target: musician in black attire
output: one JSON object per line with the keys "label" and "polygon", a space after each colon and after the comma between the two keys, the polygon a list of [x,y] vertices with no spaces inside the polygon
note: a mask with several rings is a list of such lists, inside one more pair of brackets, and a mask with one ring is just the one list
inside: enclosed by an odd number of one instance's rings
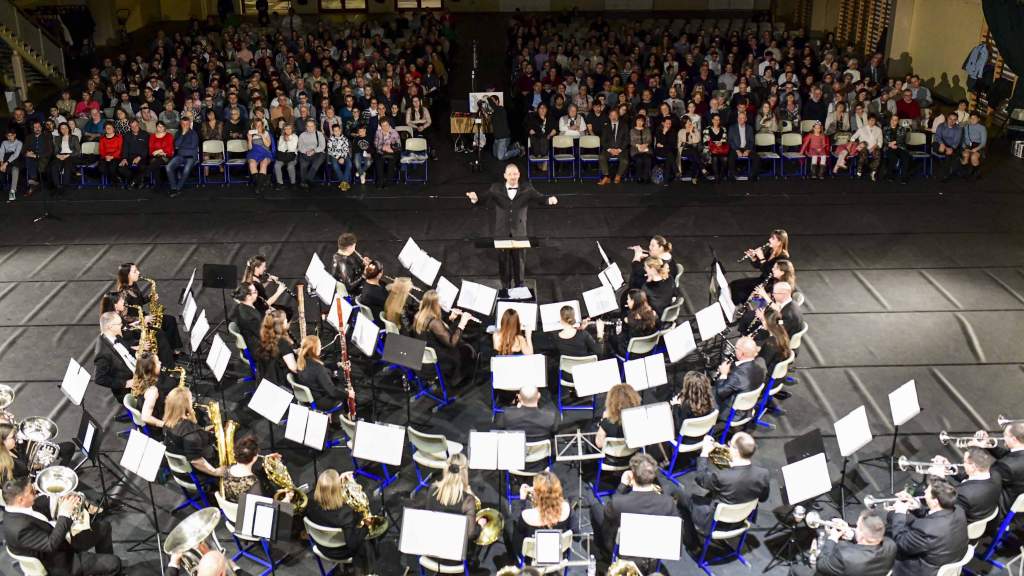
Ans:
{"label": "musician in black attire", "polygon": [[337,242],[338,249],[332,257],[331,274],[338,281],[344,284],[349,294],[354,295],[360,294],[364,279],[364,267],[371,261],[357,253],[356,249],[358,240],[355,234],[346,232],[339,235]]}
{"label": "musician in black attire", "polygon": [[26,475],[6,482],[3,487],[3,497],[6,506],[4,516],[4,535],[8,549],[16,555],[38,558],[49,574],[79,576],[113,576],[121,573],[121,560],[112,553],[112,545],[108,539],[96,543],[97,553],[78,551],[66,540],[72,525],[72,516],[78,505],[78,496],[71,494],[65,495],[58,500],[56,518],[52,525],[47,515],[35,509],[37,497],[35,489]]}
{"label": "musician in black attire", "polygon": [[843,531],[832,527],[826,527],[827,538],[821,542],[815,570],[804,566],[794,565],[790,571],[790,576],[847,576],[851,575],[864,576],[886,576],[892,568],[896,555],[896,545],[892,539],[885,537],[885,521],[872,511],[864,510],[860,515],[857,522],[853,541],[843,539]]}
{"label": "musician in black attire", "polygon": [[191,390],[187,387],[176,387],[167,394],[164,410],[164,441],[168,452],[182,456],[189,461],[193,469],[201,480],[223,477],[228,469],[224,466],[217,467],[218,456],[213,435],[198,424]]}
{"label": "musician in black attire", "polygon": [[232,320],[236,325],[244,340],[250,355],[255,363],[255,354],[259,347],[260,337],[260,331],[264,314],[254,307],[258,297],[258,289],[251,282],[241,282],[236,290],[235,297],[238,304],[232,314]]}
{"label": "musician in black attire", "polygon": [[362,286],[358,300],[361,306],[366,306],[369,310],[371,318],[377,323],[379,320],[380,314],[384,309],[388,294],[387,289],[381,285],[381,281],[383,274],[383,266],[378,260],[370,260],[363,270],[363,274],[364,282]]}
{"label": "musician in black attire", "polygon": [[764,359],[758,357],[758,348],[752,337],[741,337],[736,344],[736,359],[734,364],[727,361],[723,362],[719,369],[719,377],[716,383],[715,390],[716,399],[720,413],[719,420],[725,420],[728,416],[736,395],[753,390],[765,382],[766,370]]}
{"label": "musician in black attire", "polygon": [[[1002,486],[1002,495],[1000,506],[1002,512],[1007,512],[1017,497],[1024,492],[1024,423],[1013,423],[1004,428],[1002,437],[1006,447],[988,448],[989,453],[997,460],[992,466],[991,471],[993,479]],[[985,448],[984,443],[989,439],[986,431],[979,431],[976,435],[977,440],[970,445]]]}
{"label": "musician in black attire", "polygon": [[[344,538],[344,545],[339,547],[327,547],[317,542],[317,548],[326,556],[335,560],[354,559],[360,566],[366,561],[366,545],[367,529],[360,525],[361,518],[344,499],[343,486],[344,482],[355,482],[353,471],[340,474],[335,469],[328,469],[319,474],[314,492],[308,502],[305,514],[306,518],[317,525],[328,528],[339,528],[343,530]],[[372,499],[370,505],[373,509]]]}
{"label": "musician in black attire", "polygon": [[296,362],[298,382],[309,389],[319,410],[327,411],[341,403],[347,396],[345,389],[334,382],[330,372],[324,365],[320,358],[321,344],[319,337],[315,335],[307,335],[301,343]]}
{"label": "musician in black attire", "polygon": [[[150,304],[154,296],[155,281],[151,280],[139,282],[141,273],[138,267],[133,263],[125,263],[120,266],[117,273],[117,290],[125,292],[126,304],[130,306],[146,306]],[[177,320],[174,314],[165,311],[162,320],[161,330],[166,337],[171,349],[176,351],[182,348],[183,344],[177,326]],[[166,357],[161,356],[162,361],[169,365],[173,365],[173,358],[168,362]],[[150,308],[147,312],[151,314],[153,312]]]}
{"label": "musician in black attire", "polygon": [[571,530],[576,524],[573,520],[572,506],[565,497],[560,480],[553,472],[543,471],[533,477],[532,485],[521,484],[519,489],[520,499],[512,502],[510,518],[505,527],[505,541],[514,557],[522,557],[522,545],[526,537],[532,537],[537,530],[556,530],[560,531]]}
{"label": "musician in black attire", "polygon": [[[680,493],[680,511],[684,520],[684,540],[689,548],[697,548],[712,526],[714,510],[718,504],[738,504],[755,500],[765,502],[769,496],[771,480],[769,470],[752,464],[751,460],[756,451],[756,443],[753,437],[743,431],[733,436],[729,443],[730,467],[720,469],[709,465],[708,457],[716,442],[710,437],[705,437],[701,454],[698,461],[695,481],[708,492],[702,496]],[[727,530],[729,526],[722,524],[718,529]]]}
{"label": "musician in black attire", "polygon": [[[515,406],[506,407],[503,412],[499,413],[495,421],[495,428],[499,429],[525,432],[527,442],[552,441],[557,425],[557,416],[554,411],[539,407],[541,395],[538,389],[532,385],[524,385],[517,394]],[[547,461],[541,461],[527,464],[526,471],[535,472],[547,468]]]}
{"label": "musician in black attire", "polygon": [[897,546],[897,559],[892,572],[893,576],[930,576],[936,574],[940,566],[961,560],[968,550],[967,523],[964,511],[957,507],[957,490],[944,480],[930,478],[925,494],[925,502],[928,512],[920,518],[907,512],[920,505],[919,501],[908,496],[895,503],[891,519],[891,535]]}
{"label": "musician in black attire", "polygon": [[623,320],[621,331],[607,339],[613,353],[621,357],[625,357],[630,339],[639,337],[648,336],[657,332],[658,316],[649,304],[647,294],[640,289],[632,288],[626,292],[626,300],[627,312]]}
{"label": "musician in black attire", "polygon": [[288,324],[285,312],[278,310],[272,310],[263,319],[260,334],[260,343],[255,352],[258,373],[261,379],[265,379],[282,386],[287,385],[287,374],[296,372],[295,355],[293,349],[293,342],[288,331]]}
{"label": "musician in black attire", "polygon": [[674,428],[678,433],[686,419],[703,417],[709,414],[715,409],[712,399],[710,379],[702,372],[690,370],[683,376],[683,386],[676,396],[670,402],[673,415]]}
{"label": "musician in black attire", "polygon": [[771,306],[779,311],[781,318],[781,322],[787,334],[791,337],[804,328],[804,323],[798,306],[792,299],[793,288],[786,282],[779,281],[774,284],[772,295],[774,302]]}
{"label": "musician in black attire", "polygon": [[[530,182],[520,182],[520,170],[514,163],[508,163],[505,168],[504,175],[505,182],[492,184],[488,190],[479,195],[473,191],[465,193],[472,204],[490,205],[494,207],[493,236],[494,240],[517,239],[526,239],[528,235],[527,226],[528,209],[531,202],[546,205],[557,205],[556,196],[545,196],[536,190]],[[523,251],[519,249],[502,249],[498,251],[499,261],[499,273],[503,288],[508,288],[522,286],[525,278],[525,263]]]}
{"label": "musician in black attire", "polygon": [[[1001,495],[1001,487],[991,473],[991,468],[995,463],[994,457],[984,450],[972,445],[964,451],[961,470],[953,475],[936,474],[936,477],[944,478],[956,487],[957,495],[957,506],[964,510],[968,524],[988,518],[999,506]],[[935,471],[929,470],[930,475],[941,471],[951,463],[943,456],[937,456],[932,460],[939,466]]]}
{"label": "musician in black attire", "polygon": [[110,389],[119,406],[128,390],[128,382],[134,376],[135,360],[134,355],[122,337],[122,318],[115,312],[107,312],[101,315],[100,322],[101,333],[97,338],[94,345],[94,381],[99,386]]}
{"label": "musician in black attire", "polygon": [[466,518],[466,542],[474,540],[479,536],[481,528],[487,522],[483,519],[476,521],[477,500],[470,487],[468,475],[468,460],[464,454],[452,454],[447,460],[447,466],[444,470],[441,479],[433,483],[429,489],[420,492],[414,507],[420,509],[453,514],[464,514]]}
{"label": "musician in black attire", "polygon": [[644,258],[640,247],[636,246],[634,250],[634,258],[631,264],[631,273],[629,285],[630,289],[642,289],[646,295],[651,307],[659,317],[663,310],[671,305],[675,295],[675,283],[671,275],[671,268],[670,263],[659,257],[648,257]]}
{"label": "musician in black attire", "polygon": [[[289,321],[295,313],[292,308],[280,302],[281,296],[286,292],[287,288],[283,282],[276,276],[269,274],[267,260],[262,254],[248,258],[241,282],[250,283],[257,289],[257,298],[254,304],[255,308],[262,314],[266,314],[270,310],[282,310]],[[274,283],[275,287],[274,293],[270,294],[266,287],[268,283]]]}
{"label": "musician in black attire", "polygon": [[752,266],[760,271],[758,276],[734,280],[729,283],[730,290],[734,303],[738,305],[747,301],[756,286],[765,282],[772,276],[772,270],[775,262],[781,259],[789,259],[788,244],[788,233],[781,229],[776,229],[770,234],[767,244],[767,251],[762,247],[747,250],[744,254],[749,260]]}
{"label": "musician in black attire", "polygon": [[471,346],[462,339],[466,326],[473,317],[464,311],[453,309],[448,318],[452,321],[459,317],[459,324],[452,330],[443,319],[438,294],[433,290],[428,290],[424,294],[413,323],[413,333],[416,338],[426,340],[428,346],[436,352],[438,362],[446,382],[450,386],[459,386],[468,375],[468,370],[471,366],[475,352]]}
{"label": "musician in black attire", "polygon": [[587,497],[591,498],[590,507],[591,520],[599,546],[609,556],[614,548],[622,514],[627,513],[664,516],[677,516],[677,504],[670,495],[655,490],[659,482],[658,467],[653,457],[644,453],[637,453],[632,456],[629,462],[629,469],[623,473],[615,493],[606,499],[603,505],[587,492]]}

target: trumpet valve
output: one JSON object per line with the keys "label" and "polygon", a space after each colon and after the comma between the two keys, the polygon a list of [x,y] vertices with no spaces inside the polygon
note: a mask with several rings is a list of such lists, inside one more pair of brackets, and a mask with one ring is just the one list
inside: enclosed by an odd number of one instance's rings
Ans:
{"label": "trumpet valve", "polygon": [[869,509],[873,509],[877,503],[877,499],[871,495],[867,495],[864,499],[864,506]]}

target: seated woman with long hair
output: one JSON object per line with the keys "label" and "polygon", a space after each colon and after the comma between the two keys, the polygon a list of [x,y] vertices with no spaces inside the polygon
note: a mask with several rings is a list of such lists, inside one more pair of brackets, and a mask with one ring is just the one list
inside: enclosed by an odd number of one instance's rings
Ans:
{"label": "seated woman with long hair", "polygon": [[757,314],[759,327],[751,334],[760,348],[759,356],[764,359],[769,377],[776,364],[788,358],[790,353],[790,338],[782,323],[781,313],[772,306],[768,306],[759,310]]}
{"label": "seated woman with long hair", "polygon": [[27,456],[19,449],[17,439],[17,428],[14,424],[0,423],[0,482],[6,482],[13,479],[30,475]]}
{"label": "seated woman with long hair", "polygon": [[684,420],[691,418],[698,418],[711,413],[714,409],[714,404],[712,399],[710,379],[703,372],[695,371],[689,371],[684,375],[682,389],[669,401],[672,408],[674,426],[676,431],[680,430]]}
{"label": "seated woman with long hair", "polygon": [[162,389],[163,379],[161,372],[161,362],[157,356],[148,351],[144,351],[138,354],[133,378],[128,385],[137,409],[141,412],[142,419],[145,425],[160,429],[164,428],[164,422],[162,418],[164,411],[164,398],[166,391]]}
{"label": "seated woman with long hair", "polygon": [[235,464],[228,467],[223,478],[223,497],[230,502],[237,503],[243,494],[249,493],[254,495],[270,497],[276,492],[276,487],[269,479],[263,465],[264,457],[259,454],[259,443],[256,437],[250,434],[236,440],[234,447]]}
{"label": "seated woman with long hair", "polygon": [[321,343],[319,337],[315,335],[308,335],[302,340],[296,363],[298,382],[309,389],[318,408],[325,411],[335,407],[345,399],[347,395],[345,390],[334,382],[329,370],[325,367],[320,357],[321,349]]}
{"label": "seated woman with long hair", "polygon": [[221,477],[226,473],[226,467],[217,467],[218,460],[213,435],[205,429],[198,425],[191,390],[186,387],[176,387],[167,394],[164,409],[164,441],[168,452],[180,455],[189,461],[192,467],[200,476]]}
{"label": "seated woman with long hair", "polygon": [[271,310],[264,318],[261,326],[260,337],[260,344],[255,353],[259,376],[281,386],[287,385],[287,373],[296,371],[297,367],[293,348],[294,344],[288,332],[288,325],[286,315],[282,310]]}
{"label": "seated woman with long hair", "polygon": [[603,448],[607,438],[624,438],[621,416],[622,410],[641,405],[640,395],[628,384],[615,384],[607,393],[605,401],[605,408],[598,425],[595,443],[598,448]]}
{"label": "seated woman with long hair", "polygon": [[616,355],[624,358],[631,338],[647,336],[655,333],[657,329],[658,316],[648,303],[647,296],[644,291],[637,289],[630,289],[627,293],[626,298],[627,312],[623,321],[621,333],[612,335],[608,340],[609,344]]}
{"label": "seated woman with long hair", "polygon": [[364,544],[368,530],[360,524],[362,517],[354,511],[344,498],[343,487],[345,481],[355,481],[351,471],[339,474],[338,470],[328,469],[320,473],[313,493],[308,503],[305,516],[310,521],[320,526],[328,528],[339,528],[343,530],[345,545],[340,547],[327,547],[317,542],[317,549],[326,556],[335,560],[341,560],[358,557],[360,565],[364,562]]}
{"label": "seated woman with long hair", "polygon": [[468,474],[468,460],[462,453],[449,456],[441,478],[433,483],[431,487],[421,493],[420,501],[416,507],[433,511],[455,514],[464,514],[467,518],[467,542],[476,539],[480,532],[480,528],[486,523],[482,520],[478,523],[475,518],[478,501],[470,486]]}
{"label": "seated woman with long hair", "polygon": [[533,353],[532,331],[522,327],[519,316],[516,310],[510,308],[505,310],[501,317],[498,329],[492,335],[492,342],[495,355],[507,355],[520,354],[529,355]]}
{"label": "seated woman with long hair", "polygon": [[646,293],[647,299],[656,314],[660,315],[663,310],[672,304],[675,294],[675,284],[672,275],[672,267],[666,260],[659,256],[644,256],[641,248],[637,246],[634,248],[634,258],[632,262],[632,269],[629,281],[629,287],[633,289],[640,289]]}
{"label": "seated woman with long hair", "polygon": [[563,531],[573,528],[572,507],[565,497],[560,480],[553,472],[543,471],[533,477],[532,486],[524,484],[520,486],[520,500],[513,503],[511,521],[506,524],[506,539],[516,557],[522,557],[522,542],[527,537],[532,537],[536,530],[559,530]]}
{"label": "seated woman with long hair", "polygon": [[458,309],[453,309],[448,317],[451,322],[459,317],[459,324],[451,330],[443,318],[437,291],[428,290],[423,296],[413,324],[413,336],[426,340],[427,346],[433,348],[437,355],[439,364],[447,382],[453,386],[459,386],[464,378],[463,367],[471,365],[475,353],[469,345],[461,340],[463,333],[472,316]]}
{"label": "seated woman with long hair", "polygon": [[755,321],[755,316],[758,309],[757,304],[769,304],[773,301],[771,296],[774,286],[778,282],[788,282],[796,293],[796,277],[795,268],[791,261],[786,259],[780,259],[775,262],[771,268],[770,277],[763,283],[755,287],[748,299],[755,298],[761,302],[752,302],[742,314],[737,323],[740,332],[745,335],[762,325]]}
{"label": "seated woman with long hair", "polygon": [[402,334],[407,334],[411,332],[414,318],[418,309],[416,301],[411,295],[413,285],[411,279],[407,277],[397,277],[388,287],[388,295],[384,305],[383,313],[384,319],[396,325]]}

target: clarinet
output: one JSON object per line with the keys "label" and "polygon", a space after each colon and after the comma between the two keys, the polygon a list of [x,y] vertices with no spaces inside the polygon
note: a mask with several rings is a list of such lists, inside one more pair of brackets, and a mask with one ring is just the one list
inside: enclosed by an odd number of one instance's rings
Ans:
{"label": "clarinet", "polygon": [[340,342],[342,357],[342,366],[347,386],[347,391],[348,397],[347,401],[348,405],[348,416],[351,421],[355,421],[356,417],[356,399],[352,383],[351,376],[350,362],[348,354],[346,338],[346,326],[343,317],[341,302],[341,298],[338,296],[338,317]]}

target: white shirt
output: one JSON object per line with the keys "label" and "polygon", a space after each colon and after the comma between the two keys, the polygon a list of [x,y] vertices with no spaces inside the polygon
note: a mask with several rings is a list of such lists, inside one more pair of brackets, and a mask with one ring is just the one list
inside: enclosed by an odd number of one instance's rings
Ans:
{"label": "white shirt", "polygon": [[108,335],[104,334],[104,336],[121,358],[127,367],[134,373],[136,360],[135,359],[124,345]]}
{"label": "white shirt", "polygon": [[73,152],[70,148],[69,142],[70,136],[63,136],[61,139],[61,148],[58,154],[70,154]]}
{"label": "white shirt", "polygon": [[740,142],[740,149],[746,149],[746,145],[745,130],[746,124],[737,124]]}
{"label": "white shirt", "polygon": [[5,509],[5,514],[16,513],[29,516],[45,522],[52,526],[56,524],[43,515],[35,510],[30,508],[25,508],[13,506],[7,506]]}
{"label": "white shirt", "polygon": [[854,141],[866,143],[869,149],[877,149],[882,147],[883,143],[883,138],[881,128],[877,126],[864,125],[859,128],[850,139]]}
{"label": "white shirt", "polygon": [[290,138],[283,135],[279,138],[277,149],[280,152],[288,153],[289,152],[293,153],[297,152],[298,144],[298,137],[293,133]]}
{"label": "white shirt", "polygon": [[506,192],[510,200],[514,200],[517,194],[518,190],[518,186],[513,187],[506,184]]}

